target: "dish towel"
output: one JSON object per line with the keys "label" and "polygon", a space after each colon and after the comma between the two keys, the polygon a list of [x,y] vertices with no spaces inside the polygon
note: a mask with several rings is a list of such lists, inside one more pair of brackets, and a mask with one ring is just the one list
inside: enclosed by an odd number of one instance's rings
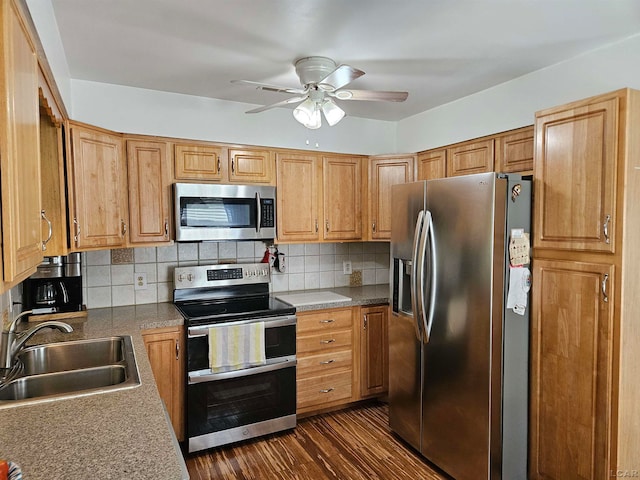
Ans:
{"label": "dish towel", "polygon": [[209,332],[209,364],[213,373],[235,370],[266,364],[264,322],[254,322],[248,324],[210,327]]}

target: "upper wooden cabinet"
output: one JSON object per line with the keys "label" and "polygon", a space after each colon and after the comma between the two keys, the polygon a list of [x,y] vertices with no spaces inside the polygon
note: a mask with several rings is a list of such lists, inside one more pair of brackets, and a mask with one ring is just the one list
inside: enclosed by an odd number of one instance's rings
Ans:
{"label": "upper wooden cabinet", "polygon": [[128,224],[127,169],[122,136],[105,130],[70,122],[71,144],[71,153],[69,161],[70,223],[72,243],[76,250],[96,248],[113,248],[125,246]]}
{"label": "upper wooden cabinet", "polygon": [[40,177],[38,73],[35,49],[22,18],[13,1],[8,0],[0,2],[0,35],[2,39],[0,65],[0,162],[2,221],[2,258],[4,287],[9,287],[29,276],[42,260],[42,231]]}
{"label": "upper wooden cabinet", "polygon": [[497,136],[495,146],[496,149],[495,154],[495,171],[503,173],[510,173],[533,174],[534,142],[534,127],[530,126],[510,132],[506,134]]}
{"label": "upper wooden cabinet", "polygon": [[437,179],[446,177],[446,153],[447,153],[446,149],[439,149],[435,150],[424,151],[417,155],[418,172],[416,180],[426,180]]}
{"label": "upper wooden cabinet", "polygon": [[275,167],[274,153],[266,149],[243,147],[231,147],[223,145],[204,143],[176,143],[175,148],[175,179],[206,182],[262,184],[272,185],[275,181],[274,171]]}
{"label": "upper wooden cabinet", "polygon": [[318,241],[320,237],[320,208],[320,188],[321,166],[320,159],[314,155],[291,154],[279,151],[276,158],[277,182],[277,236],[279,242],[293,242]]}
{"label": "upper wooden cabinet", "polygon": [[616,187],[619,147],[618,143],[621,103],[617,96],[572,104],[539,112],[535,121],[536,149],[535,171],[536,189],[535,228],[534,246],[540,248],[613,252],[616,238]]}
{"label": "upper wooden cabinet", "polygon": [[368,214],[367,237],[374,240],[389,240],[391,236],[391,189],[392,185],[410,182],[414,180],[414,173],[415,155],[404,155],[402,156],[385,156],[369,157],[368,180]]}
{"label": "upper wooden cabinet", "polygon": [[361,204],[362,158],[347,156],[324,156],[278,152],[276,158],[277,182],[277,236],[279,242],[290,242],[348,240],[362,239],[362,209]]}
{"label": "upper wooden cabinet", "polygon": [[323,182],[323,213],[324,219],[323,240],[356,240],[362,238],[362,158],[345,156],[324,156],[322,160],[323,164],[322,174]]}
{"label": "upper wooden cabinet", "polygon": [[467,142],[454,145],[447,149],[447,176],[456,176],[479,173],[484,173],[494,171],[494,138]]}
{"label": "upper wooden cabinet", "polygon": [[170,242],[171,220],[171,164],[169,154],[170,150],[166,142],[142,140],[126,140],[128,179],[129,205],[129,242],[133,244]]}

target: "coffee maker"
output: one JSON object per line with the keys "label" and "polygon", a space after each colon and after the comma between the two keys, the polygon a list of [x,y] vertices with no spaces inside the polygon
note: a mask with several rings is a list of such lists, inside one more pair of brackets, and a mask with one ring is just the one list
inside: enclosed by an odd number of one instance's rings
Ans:
{"label": "coffee maker", "polygon": [[33,314],[60,312],[74,312],[83,310],[81,263],[80,253],[73,253],[66,256],[45,257],[43,261],[37,268],[37,272],[25,280],[23,284],[23,302],[25,310],[33,310]]}

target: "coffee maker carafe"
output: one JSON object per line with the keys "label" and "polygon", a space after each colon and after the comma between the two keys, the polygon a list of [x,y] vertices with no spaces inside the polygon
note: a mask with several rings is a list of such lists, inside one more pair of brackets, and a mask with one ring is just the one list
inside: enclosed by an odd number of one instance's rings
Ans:
{"label": "coffee maker carafe", "polygon": [[34,314],[38,314],[40,309],[42,313],[59,312],[73,312],[83,310],[81,269],[79,252],[66,256],[46,257],[38,268],[36,273],[24,281],[23,288],[23,298],[26,309],[34,310]]}

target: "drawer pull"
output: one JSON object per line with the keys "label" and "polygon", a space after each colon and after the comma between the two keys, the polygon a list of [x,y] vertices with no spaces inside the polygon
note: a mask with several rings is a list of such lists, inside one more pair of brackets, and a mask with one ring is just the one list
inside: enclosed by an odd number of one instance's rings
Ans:
{"label": "drawer pull", "polygon": [[323,393],[329,393],[335,389],[332,386],[331,388],[319,390],[321,391],[318,392]]}
{"label": "drawer pull", "polygon": [[336,320],[333,319],[328,319],[324,320],[322,320],[318,323],[324,324],[327,324],[332,323]]}
{"label": "drawer pull", "polygon": [[335,339],[330,339],[328,340],[321,340],[320,343],[323,344],[330,344],[335,342]]}
{"label": "drawer pull", "polygon": [[335,360],[333,359],[331,359],[327,361],[322,361],[318,363],[322,365],[331,364],[335,362]]}

